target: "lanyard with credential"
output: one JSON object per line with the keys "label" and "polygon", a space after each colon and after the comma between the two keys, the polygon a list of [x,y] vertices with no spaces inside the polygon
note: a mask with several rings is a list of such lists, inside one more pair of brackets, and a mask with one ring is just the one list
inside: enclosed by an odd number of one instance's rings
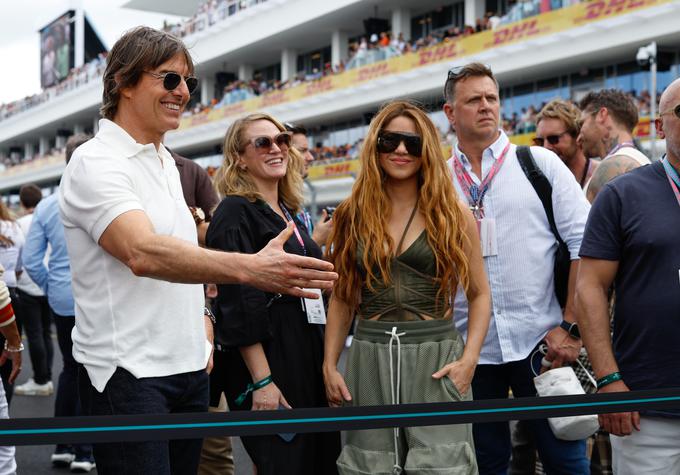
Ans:
{"label": "lanyard with credential", "polygon": [[680,192],[678,188],[680,185],[680,178],[677,172],[673,167],[668,161],[667,157],[664,157],[662,160],[663,165],[670,185],[678,202],[680,207]]}
{"label": "lanyard with credential", "polygon": [[285,216],[287,221],[292,222],[294,227],[294,232],[299,243],[302,248],[304,256],[307,256],[306,247],[303,239],[300,233],[296,224],[291,215],[287,209],[282,203],[278,203]]}
{"label": "lanyard with credential", "polygon": [[609,151],[605,157],[606,158],[615,154],[621,149],[625,147],[635,148],[635,146],[633,142],[621,142],[623,143],[617,145]]}
{"label": "lanyard with credential", "polygon": [[453,157],[453,165],[455,174],[458,181],[465,194],[474,215],[477,220],[484,219],[483,200],[491,182],[500,169],[503,163],[509,149],[511,143],[508,143],[497,160],[493,164],[487,175],[480,185],[475,184],[470,175],[464,167],[454,150]]}

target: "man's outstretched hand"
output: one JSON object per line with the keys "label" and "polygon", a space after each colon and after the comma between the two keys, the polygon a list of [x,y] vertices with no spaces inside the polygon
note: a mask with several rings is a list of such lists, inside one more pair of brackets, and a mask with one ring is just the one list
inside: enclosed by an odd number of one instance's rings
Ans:
{"label": "man's outstretched hand", "polygon": [[322,260],[286,253],[283,249],[283,245],[292,235],[294,228],[293,223],[289,222],[286,229],[268,243],[266,247],[256,254],[251,256],[245,269],[245,283],[266,291],[292,295],[307,298],[319,298],[317,294],[302,289],[331,289],[338,276],[333,270],[333,264]]}

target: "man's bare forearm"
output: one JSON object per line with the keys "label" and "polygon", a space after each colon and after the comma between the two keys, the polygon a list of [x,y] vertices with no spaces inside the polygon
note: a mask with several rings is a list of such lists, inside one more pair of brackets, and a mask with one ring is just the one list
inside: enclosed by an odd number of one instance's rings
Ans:
{"label": "man's bare forearm", "polygon": [[131,269],[135,275],[160,279],[180,283],[203,283],[210,282],[222,284],[243,283],[246,277],[244,270],[256,256],[236,253],[230,253],[202,248],[183,240],[168,236],[154,235],[136,244],[132,251],[130,261],[126,263]]}
{"label": "man's bare forearm", "polygon": [[619,370],[615,360],[612,347],[608,306],[607,290],[597,285],[590,285],[586,282],[580,282],[577,288],[576,301],[578,322],[582,339],[587,350],[595,373],[598,379]]}

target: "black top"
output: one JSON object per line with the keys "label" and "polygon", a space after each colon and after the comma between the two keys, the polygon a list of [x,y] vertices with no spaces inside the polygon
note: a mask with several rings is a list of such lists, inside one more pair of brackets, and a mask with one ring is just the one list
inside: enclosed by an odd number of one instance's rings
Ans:
{"label": "black top", "polygon": [[[661,161],[634,170],[608,183],[597,196],[589,216],[580,252],[580,256],[619,262],[615,281],[614,346],[615,356],[625,383],[632,390],[680,387],[680,251],[677,234],[680,227],[680,207],[669,184]],[[674,409],[655,414],[680,416],[680,411]]]}
{"label": "black top", "polygon": [[[273,300],[274,294],[264,292],[248,285],[218,285],[218,295],[215,307],[215,316],[217,320],[215,331],[215,341],[225,347],[238,347],[250,345],[270,339],[272,335],[270,312],[285,305],[289,308],[298,308],[301,315],[305,318],[299,297],[283,296]],[[238,196],[229,196],[224,198],[215,211],[206,235],[206,246],[210,248],[249,254],[257,253],[286,228],[286,222],[263,201],[250,202],[246,198]],[[294,218],[305,244],[307,256],[321,258],[321,250],[305,231],[304,225]],[[284,250],[288,253],[304,255],[303,250],[294,232],[284,246]],[[296,303],[296,307],[285,304]]]}

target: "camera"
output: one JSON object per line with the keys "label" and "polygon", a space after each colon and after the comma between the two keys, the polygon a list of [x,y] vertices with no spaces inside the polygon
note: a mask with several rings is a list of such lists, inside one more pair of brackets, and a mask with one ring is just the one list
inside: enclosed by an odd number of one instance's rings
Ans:
{"label": "camera", "polygon": [[641,66],[645,66],[651,63],[656,61],[657,51],[657,47],[656,42],[653,42],[648,45],[639,48],[636,55],[636,59],[637,63]]}
{"label": "camera", "polygon": [[332,218],[333,214],[336,209],[335,207],[328,206],[323,208],[323,210],[325,210],[327,214],[327,216],[325,220],[326,221],[330,220]]}

